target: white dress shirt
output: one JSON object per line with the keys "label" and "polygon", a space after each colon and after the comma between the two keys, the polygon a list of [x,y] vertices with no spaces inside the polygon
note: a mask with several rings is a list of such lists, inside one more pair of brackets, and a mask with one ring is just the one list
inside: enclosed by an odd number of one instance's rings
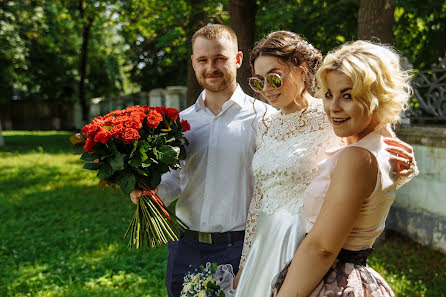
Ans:
{"label": "white dress shirt", "polygon": [[189,226],[191,230],[203,232],[216,232],[239,231],[244,230],[254,184],[251,165],[253,155],[255,151],[255,139],[258,120],[264,116],[265,112],[270,113],[277,112],[274,108],[246,95],[238,85],[231,98],[223,104],[221,112],[216,116],[205,106],[206,92],[202,91],[195,104],[180,113],[180,118],[188,121],[191,127],[185,134],[190,144],[186,148],[187,156],[186,160],[181,162],[181,169],[164,174],[158,190],[158,195],[163,202],[168,204],[178,198],[176,205],[176,215]]}

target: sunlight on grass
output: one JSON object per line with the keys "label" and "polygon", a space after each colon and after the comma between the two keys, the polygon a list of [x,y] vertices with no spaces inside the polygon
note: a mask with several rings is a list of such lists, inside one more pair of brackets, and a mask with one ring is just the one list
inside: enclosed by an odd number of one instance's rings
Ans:
{"label": "sunlight on grass", "polygon": [[[3,131],[6,146],[0,148],[0,215],[2,219],[0,226],[0,296],[65,297],[102,297],[106,296],[127,297],[167,297],[164,281],[167,258],[167,248],[132,250],[127,248],[127,240],[122,239],[135,209],[128,196],[108,188],[103,190],[97,187],[98,180],[94,172],[82,169],[83,164],[78,155],[71,155],[68,137],[73,133],[51,131],[39,132],[17,131]],[[386,278],[398,297],[414,296],[427,297],[443,296],[446,285],[446,261],[444,255],[421,246],[398,234],[390,234],[385,241],[377,246],[370,259],[370,265]]]}
{"label": "sunlight on grass", "polygon": [[167,253],[166,248],[154,250],[131,250],[127,248],[127,241],[122,238],[133,214],[135,207],[126,195],[111,189],[99,189],[97,185],[98,181],[94,172],[82,169],[83,164],[78,155],[71,155],[68,137],[73,133],[52,131],[42,132],[17,132],[5,131],[3,134],[6,145],[0,149],[0,213],[2,220],[0,228],[0,296],[167,296],[164,286],[164,278]]}

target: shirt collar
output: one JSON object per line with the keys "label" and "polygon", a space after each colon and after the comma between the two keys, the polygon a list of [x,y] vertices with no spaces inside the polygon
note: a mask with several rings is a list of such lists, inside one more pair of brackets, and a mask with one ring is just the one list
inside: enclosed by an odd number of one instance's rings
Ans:
{"label": "shirt collar", "polygon": [[[245,95],[246,95],[241,88],[239,84],[238,83],[236,89],[230,98],[224,105],[227,105],[230,101],[235,103],[241,107],[242,107],[245,100]],[[196,101],[195,106],[195,110],[198,111],[205,108],[205,106],[206,90],[203,90]]]}

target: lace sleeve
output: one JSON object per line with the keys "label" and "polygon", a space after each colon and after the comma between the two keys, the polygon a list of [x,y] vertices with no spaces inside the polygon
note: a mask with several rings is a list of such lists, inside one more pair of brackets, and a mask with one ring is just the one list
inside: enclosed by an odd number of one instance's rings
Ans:
{"label": "lace sleeve", "polygon": [[239,268],[242,268],[245,262],[250,250],[252,246],[252,243],[256,228],[256,220],[262,205],[262,201],[261,201],[263,197],[258,184],[256,183],[252,197],[249,209],[246,225],[245,231],[245,235],[243,247]]}
{"label": "lace sleeve", "polygon": [[[261,208],[263,195],[262,195],[259,184],[256,179],[254,190],[252,195],[246,223],[245,228],[245,235],[241,259],[239,267],[242,268],[246,260],[252,245],[252,243],[256,227],[256,220]],[[264,119],[263,119],[258,122],[257,126],[256,143],[256,152],[262,144],[264,135],[267,128]]]}

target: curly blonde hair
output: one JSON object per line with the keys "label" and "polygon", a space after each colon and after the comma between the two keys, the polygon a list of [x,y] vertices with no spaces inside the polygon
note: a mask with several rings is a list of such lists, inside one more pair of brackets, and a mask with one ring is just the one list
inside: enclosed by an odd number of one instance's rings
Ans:
{"label": "curly blonde hair", "polygon": [[345,44],[327,54],[322,65],[318,71],[316,77],[318,88],[316,93],[317,97],[322,98],[327,91],[326,82],[327,73],[331,71],[337,71],[349,77],[353,81],[352,97],[363,109],[367,110],[369,115],[376,111],[380,128],[388,123],[394,124],[398,122],[400,118],[401,111],[407,109],[412,90],[410,83],[411,73],[402,69],[400,63],[400,57],[392,47],[360,40]]}

